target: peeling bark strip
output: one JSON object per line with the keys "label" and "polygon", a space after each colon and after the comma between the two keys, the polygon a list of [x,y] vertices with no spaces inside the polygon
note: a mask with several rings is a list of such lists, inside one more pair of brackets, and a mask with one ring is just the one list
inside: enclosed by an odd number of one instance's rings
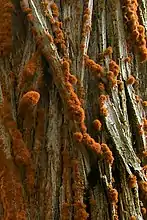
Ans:
{"label": "peeling bark strip", "polygon": [[23,0],[14,2],[14,8],[8,1],[1,5],[0,48],[0,146],[0,219],[7,220],[27,219],[64,220],[114,220],[147,219],[147,199],[146,195],[147,189],[147,126],[146,111],[147,103],[146,99],[147,95],[146,85],[147,79],[146,73],[147,69],[146,57],[147,5],[143,0],[122,0],[118,1],[106,0],[63,1],[43,0]]}

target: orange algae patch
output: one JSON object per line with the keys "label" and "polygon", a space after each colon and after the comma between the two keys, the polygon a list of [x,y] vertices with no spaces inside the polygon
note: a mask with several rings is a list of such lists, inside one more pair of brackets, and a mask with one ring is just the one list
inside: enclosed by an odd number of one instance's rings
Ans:
{"label": "orange algae patch", "polygon": [[147,60],[147,52],[146,41],[145,30],[144,26],[140,25],[139,23],[139,19],[137,13],[138,8],[138,4],[137,0],[133,0],[135,1],[125,1],[124,10],[125,8],[124,16],[126,20],[127,26],[128,24],[128,29],[130,30],[130,34],[133,42],[134,43],[137,50],[140,56],[140,61],[143,62]]}
{"label": "orange algae patch", "polygon": [[69,77],[69,82],[74,85],[77,83],[77,78],[73,75],[70,74]]}
{"label": "orange algae patch", "polygon": [[105,117],[109,116],[108,115],[108,111],[107,108],[103,107],[101,107],[100,110],[100,114],[104,116]]}
{"label": "orange algae patch", "polygon": [[136,79],[131,75],[130,75],[127,80],[127,84],[132,84],[133,85],[135,83]]}
{"label": "orange algae patch", "polygon": [[14,130],[10,130],[10,131],[12,138],[12,147],[15,160],[16,163],[18,164],[22,164],[27,166],[28,165],[31,163],[31,156],[29,151],[22,138],[22,136],[18,129],[12,129]]}
{"label": "orange algae patch", "polygon": [[142,207],[141,210],[142,214],[145,215],[146,215],[147,210],[145,209],[147,208]]}
{"label": "orange algae patch", "polygon": [[137,180],[136,176],[132,175],[130,176],[129,177],[129,182],[128,183],[130,188],[134,188],[136,186]]}
{"label": "orange algae patch", "polygon": [[127,56],[129,57],[124,58],[124,62],[129,63],[131,63],[132,59],[132,57],[131,57]]}
{"label": "orange algae patch", "polygon": [[97,119],[93,121],[93,126],[96,130],[100,131],[101,129],[102,124],[101,123],[101,122]]}
{"label": "orange algae patch", "polygon": [[53,32],[55,36],[54,41],[57,46],[59,46],[60,50],[62,50],[63,54],[67,53],[66,52],[66,50],[65,39],[64,34],[62,30],[62,22],[60,22],[58,21],[59,13],[58,7],[56,3],[51,3],[50,6],[52,13],[53,17],[51,18],[50,19],[51,24],[53,29]]}
{"label": "orange algae patch", "polygon": [[88,56],[85,56],[85,65],[89,67],[88,68],[96,75],[94,76],[100,77],[100,73],[101,75],[104,71],[103,67],[100,65],[96,63],[91,59],[90,60]]}
{"label": "orange algae patch", "polygon": [[118,76],[119,72],[120,72],[120,68],[118,64],[117,66],[117,63],[113,60],[111,60],[109,64],[109,70],[113,72],[114,74],[114,76]]}
{"label": "orange algae patch", "polygon": [[4,143],[2,141],[1,146],[0,153],[1,157],[0,164],[0,171],[1,175],[0,182],[0,194],[1,202],[3,206],[4,212],[4,219],[26,220],[27,220],[26,214],[25,205],[23,197],[23,191],[22,186],[19,179],[17,171],[16,171],[11,157],[7,158],[7,155],[6,155]]}
{"label": "orange algae patch", "polygon": [[110,46],[107,48],[106,49],[104,52],[104,56],[107,56],[112,54],[113,52],[113,50],[111,46]]}
{"label": "orange algae patch", "polygon": [[18,86],[20,89],[23,88],[24,84],[33,79],[34,75],[36,70],[39,65],[40,58],[39,56],[39,52],[37,51],[33,53],[31,57],[25,65],[21,76],[20,81]]}
{"label": "orange algae patch", "polygon": [[144,107],[147,107],[147,101],[143,101],[142,103]]}
{"label": "orange algae patch", "polygon": [[104,105],[107,99],[107,96],[103,95],[100,95],[99,99],[98,100],[101,107]]}
{"label": "orange algae patch", "polygon": [[83,136],[83,140],[84,144],[85,144],[98,154],[101,154],[101,145],[99,143],[95,142],[95,140],[87,133],[86,132]]}
{"label": "orange algae patch", "polygon": [[81,142],[83,138],[83,136],[81,132],[75,132],[73,135],[75,139],[77,142]]}
{"label": "orange algae patch", "polygon": [[19,106],[19,112],[20,116],[22,116],[23,117],[26,113],[27,111],[32,109],[32,107],[36,107],[35,106],[38,102],[40,98],[40,94],[38,92],[34,91],[30,91],[25,94],[23,96],[20,101]]}
{"label": "orange algae patch", "polygon": [[8,170],[3,171],[6,173],[7,171],[7,174],[2,177],[0,183],[1,190],[0,194],[2,203],[3,204],[4,212],[5,219],[11,219],[22,220],[26,220],[26,214],[25,207],[23,199],[22,190],[23,190],[21,185],[17,178],[13,173]]}
{"label": "orange algae patch", "polygon": [[29,91],[31,92],[28,92],[23,96],[22,101],[25,101],[23,102],[27,101],[31,104],[32,104],[36,105],[38,102],[40,98],[40,94],[38,92],[34,91]]}
{"label": "orange algae patch", "polygon": [[86,36],[89,31],[90,33],[91,28],[89,23],[90,21],[90,12],[89,8],[86,8],[84,11],[83,20],[82,35],[82,39],[80,47],[82,52],[84,51],[85,45],[85,41],[84,41]]}
{"label": "orange algae patch", "polygon": [[54,3],[53,2],[50,6],[52,11],[52,13],[54,17],[58,17],[59,15],[59,13],[57,5]]}
{"label": "orange algae patch", "polygon": [[104,156],[105,161],[111,165],[113,164],[114,158],[111,151],[107,145],[107,144],[102,143],[101,146],[102,151]]}
{"label": "orange algae patch", "polygon": [[135,216],[131,216],[130,219],[131,220],[136,220],[136,217]]}
{"label": "orange algae patch", "polygon": [[31,156],[29,151],[26,145],[23,140],[22,133],[17,129],[17,125],[12,116],[11,106],[10,106],[9,102],[6,101],[8,100],[5,100],[3,106],[3,112],[1,111],[2,120],[4,125],[6,129],[9,133],[11,138],[11,143],[14,157],[15,161],[17,164],[30,165],[31,163]]}
{"label": "orange algae patch", "polygon": [[8,55],[11,51],[12,47],[12,16],[13,4],[8,0],[3,0],[2,2],[1,0],[0,15],[0,47],[0,56],[4,56]]}
{"label": "orange algae patch", "polygon": [[112,204],[116,204],[118,201],[118,194],[117,190],[112,188],[111,186],[108,191],[108,195],[109,199]]}

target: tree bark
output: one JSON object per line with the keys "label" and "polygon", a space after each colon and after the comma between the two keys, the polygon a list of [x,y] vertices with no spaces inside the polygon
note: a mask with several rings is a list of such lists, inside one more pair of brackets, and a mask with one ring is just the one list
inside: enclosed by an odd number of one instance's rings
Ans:
{"label": "tree bark", "polygon": [[147,95],[147,43],[147,2],[143,0],[106,0],[65,1],[35,0],[16,0],[11,3],[7,0],[3,1],[1,8],[0,19],[1,23],[0,32],[0,167],[0,219],[9,220],[35,220],[39,219],[52,220],[83,220],[87,219],[92,220],[138,220],[147,219],[147,178],[146,174],[147,150],[147,121],[146,117],[147,105],[146,99]]}

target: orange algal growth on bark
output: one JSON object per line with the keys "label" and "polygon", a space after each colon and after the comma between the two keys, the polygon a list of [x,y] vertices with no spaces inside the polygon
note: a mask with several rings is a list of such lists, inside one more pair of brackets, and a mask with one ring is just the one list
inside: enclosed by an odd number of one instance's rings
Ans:
{"label": "orange algal growth on bark", "polygon": [[114,158],[111,151],[107,145],[107,144],[102,143],[101,146],[102,151],[104,156],[105,161],[110,164],[112,165],[114,160]]}
{"label": "orange algal growth on bark", "polygon": [[59,15],[59,13],[57,5],[55,3],[51,3],[50,8],[51,6],[52,13],[54,17],[58,17]]}
{"label": "orange algal growth on bark", "polygon": [[142,207],[141,210],[142,214],[145,215],[146,215],[147,211],[146,208]]}
{"label": "orange algal growth on bark", "polygon": [[89,67],[89,69],[96,75],[94,76],[100,77],[100,73],[101,75],[104,71],[103,67],[100,65],[96,63],[91,59],[90,60],[88,56],[85,56],[85,65]]}
{"label": "orange algal growth on bark", "polygon": [[45,32],[47,37],[48,37],[49,40],[52,44],[54,41],[52,35],[47,32]]}
{"label": "orange algal growth on bark", "polygon": [[129,84],[133,85],[135,83],[136,79],[131,75],[130,75],[127,80],[127,84]]}
{"label": "orange algal growth on bark", "polygon": [[31,163],[30,165],[26,166],[26,184],[28,193],[32,194],[33,192],[34,194],[33,188],[34,190],[35,180],[35,174],[34,169]]}
{"label": "orange algal growth on bark", "polygon": [[24,84],[29,82],[31,79],[32,81],[32,79],[34,75],[38,65],[39,65],[39,61],[40,57],[39,56],[39,52],[37,51],[33,53],[31,58],[30,59],[26,64],[24,67],[23,72],[22,72],[20,80],[19,85],[18,84],[19,89],[23,88]]}
{"label": "orange algal growth on bark", "polygon": [[136,187],[137,180],[136,176],[132,175],[130,177],[129,175],[128,183],[130,188],[132,188]]}
{"label": "orange algal growth on bark", "polygon": [[[3,171],[5,172],[5,173],[3,177],[1,178],[0,185],[1,190],[0,195],[3,206],[4,212],[4,219],[8,219],[23,220],[27,220],[25,207],[23,199],[23,190],[20,182],[16,175],[16,172],[13,173],[13,172],[8,169]],[[5,164],[7,167],[8,165],[7,163],[7,165]],[[7,175],[6,173],[7,171]]]}
{"label": "orange algal growth on bark", "polygon": [[100,95],[99,99],[99,103],[101,107],[104,105],[106,100],[107,100],[107,96],[103,95]]}
{"label": "orange algal growth on bark", "polygon": [[5,56],[9,54],[12,48],[12,15],[13,5],[10,0],[3,0],[2,2],[1,0],[0,15],[0,47],[0,56]]}
{"label": "orange algal growth on bark", "polygon": [[107,78],[109,79],[114,78],[114,73],[111,71],[110,70],[107,74]]}
{"label": "orange algal growth on bark", "polygon": [[59,13],[58,7],[55,3],[51,3],[50,5],[50,9],[51,7],[53,17],[49,17],[50,19],[50,24],[51,22],[53,32],[55,36],[54,41],[54,42],[58,47],[58,49],[62,51],[63,54],[67,57],[66,49],[65,40],[64,34],[62,30],[62,22],[60,22],[58,21]]}
{"label": "orange algal growth on bark", "polygon": [[69,82],[73,85],[75,85],[77,83],[77,79],[76,76],[70,74],[69,77]]}
{"label": "orange algal growth on bark", "polygon": [[124,57],[124,62],[129,63],[131,63],[132,59],[132,57],[126,57],[125,59]]}
{"label": "orange algal growth on bark", "polygon": [[84,122],[85,117],[85,113],[83,108],[73,103],[73,106],[72,104],[68,106],[68,109],[70,118],[78,122],[78,123],[83,122]]}
{"label": "orange algal growth on bark", "polygon": [[131,216],[130,219],[131,220],[136,220],[136,217],[135,216]]}
{"label": "orange algal growth on bark", "polygon": [[147,131],[147,119],[144,119],[143,121],[143,125],[144,131]]}
{"label": "orange algal growth on bark", "polygon": [[67,83],[69,81],[70,71],[70,66],[68,61],[66,60],[64,60],[62,64],[62,68],[64,73],[64,79]]}
{"label": "orange algal growth on bark", "polygon": [[146,176],[147,172],[147,165],[146,165],[142,167],[142,170],[145,174]]}
{"label": "orange algal growth on bark", "polygon": [[141,99],[138,95],[135,95],[136,102],[138,103],[142,100]]}
{"label": "orange algal growth on bark", "polygon": [[28,101],[30,104],[35,105],[38,103],[38,102],[40,98],[40,94],[38,92],[34,91],[30,91],[28,92],[23,96],[22,101],[22,102],[25,101],[23,102]]}
{"label": "orange algal growth on bark", "polygon": [[37,66],[36,63],[37,65],[38,56],[38,52],[37,52],[33,53],[33,54],[31,58],[27,63],[24,68],[23,73],[26,77],[32,77],[34,74],[36,70]]}
{"label": "orange algal growth on bark", "polygon": [[40,94],[38,92],[34,91],[30,91],[25,94],[23,96],[20,101],[19,106],[19,113],[21,117],[25,116],[25,115],[27,112],[28,111],[32,110],[32,107],[36,107],[35,106],[38,102],[40,98]]}
{"label": "orange algal growth on bark", "polygon": [[108,195],[109,199],[112,204],[116,204],[118,201],[118,194],[117,190],[112,188],[111,186],[108,191]]}
{"label": "orange algal growth on bark", "polygon": [[133,1],[125,1],[124,4],[124,16],[126,20],[126,22],[128,26],[128,30],[130,31],[130,36],[131,34],[132,41],[138,52],[140,56],[140,61],[143,62],[147,60],[147,52],[146,41],[145,30],[144,26],[140,25],[139,23],[138,14],[137,16],[138,2],[135,0]]}
{"label": "orange algal growth on bark", "polygon": [[143,101],[142,103],[144,107],[147,107],[147,101]]}
{"label": "orange algal growth on bark", "polygon": [[3,218],[1,214],[1,219],[4,219],[27,220],[26,214],[25,205],[23,197],[23,191],[22,187],[18,174],[17,170],[16,170],[11,156],[8,156],[6,151],[4,150],[9,146],[5,146],[5,143],[1,141],[0,152],[1,157],[0,162],[0,172],[1,176],[0,177],[0,197],[1,203],[3,207]]}
{"label": "orange algal growth on bark", "polygon": [[84,11],[83,20],[82,35],[82,39],[80,47],[83,53],[85,46],[85,37],[86,37],[88,32],[89,32],[91,28],[90,27],[90,12],[89,8],[86,8]]}
{"label": "orange algal growth on bark", "polygon": [[93,121],[93,125],[96,130],[100,131],[101,129],[102,124],[101,123],[98,119],[97,119]]}
{"label": "orange algal growth on bark", "polygon": [[34,21],[34,17],[32,13],[28,13],[30,14],[27,14],[27,17],[29,21],[33,23]]}
{"label": "orange algal growth on bark", "polygon": [[144,158],[146,158],[147,156],[147,151],[143,151],[143,153],[142,153]]}
{"label": "orange algal growth on bark", "polygon": [[110,46],[107,48],[106,49],[104,52],[104,56],[111,55],[113,52],[113,50],[111,46]]}
{"label": "orange algal growth on bark", "polygon": [[120,68],[114,60],[111,60],[109,64],[109,70],[113,72],[114,74],[114,76],[118,76],[119,72],[120,72]]}
{"label": "orange algal growth on bark", "polygon": [[30,8],[24,8],[23,11],[24,13],[28,14],[32,12],[32,9]]}
{"label": "orange algal growth on bark", "polygon": [[103,107],[101,107],[100,110],[100,114],[105,117],[107,117],[108,113],[108,112],[107,108]]}
{"label": "orange algal growth on bark", "polygon": [[87,133],[86,132],[83,136],[83,142],[89,147],[93,150],[98,154],[101,154],[101,145],[99,143],[95,142],[95,140]]}
{"label": "orange algal growth on bark", "polygon": [[22,138],[22,135],[18,129],[10,129],[10,131],[9,131],[11,135],[12,139],[12,148],[15,160],[15,162],[18,164],[16,165],[22,164],[26,166],[30,164],[31,162],[31,156],[29,151]]}
{"label": "orange algal growth on bark", "polygon": [[15,161],[17,164],[18,165],[22,164],[27,166],[31,164],[31,156],[29,151],[26,145],[23,140],[21,132],[17,129],[17,125],[12,116],[11,105],[10,107],[9,101],[8,103],[6,99],[3,106],[3,112],[1,112],[3,118],[3,122],[5,126],[5,127],[9,133],[11,138],[12,148]]}
{"label": "orange algal growth on bark", "polygon": [[68,220],[69,218],[71,205],[69,203],[65,203],[65,201],[62,205],[61,212],[62,218],[60,219],[64,220]]}
{"label": "orange algal growth on bark", "polygon": [[81,132],[75,132],[73,135],[76,141],[81,142],[83,138],[83,136]]}

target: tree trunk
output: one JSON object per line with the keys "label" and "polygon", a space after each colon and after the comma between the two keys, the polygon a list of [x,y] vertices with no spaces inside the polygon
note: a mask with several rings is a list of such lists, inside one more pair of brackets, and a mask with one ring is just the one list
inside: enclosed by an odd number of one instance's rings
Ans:
{"label": "tree trunk", "polygon": [[0,219],[9,220],[59,220],[117,220],[135,220],[147,219],[146,209],[147,205],[147,178],[146,174],[147,168],[147,121],[146,117],[147,103],[145,99],[147,95],[147,47],[146,43],[147,23],[147,4],[145,0],[106,0],[65,1],[37,0],[14,0],[13,4],[8,0],[2,0],[0,17],[1,22],[0,33],[0,145]]}

